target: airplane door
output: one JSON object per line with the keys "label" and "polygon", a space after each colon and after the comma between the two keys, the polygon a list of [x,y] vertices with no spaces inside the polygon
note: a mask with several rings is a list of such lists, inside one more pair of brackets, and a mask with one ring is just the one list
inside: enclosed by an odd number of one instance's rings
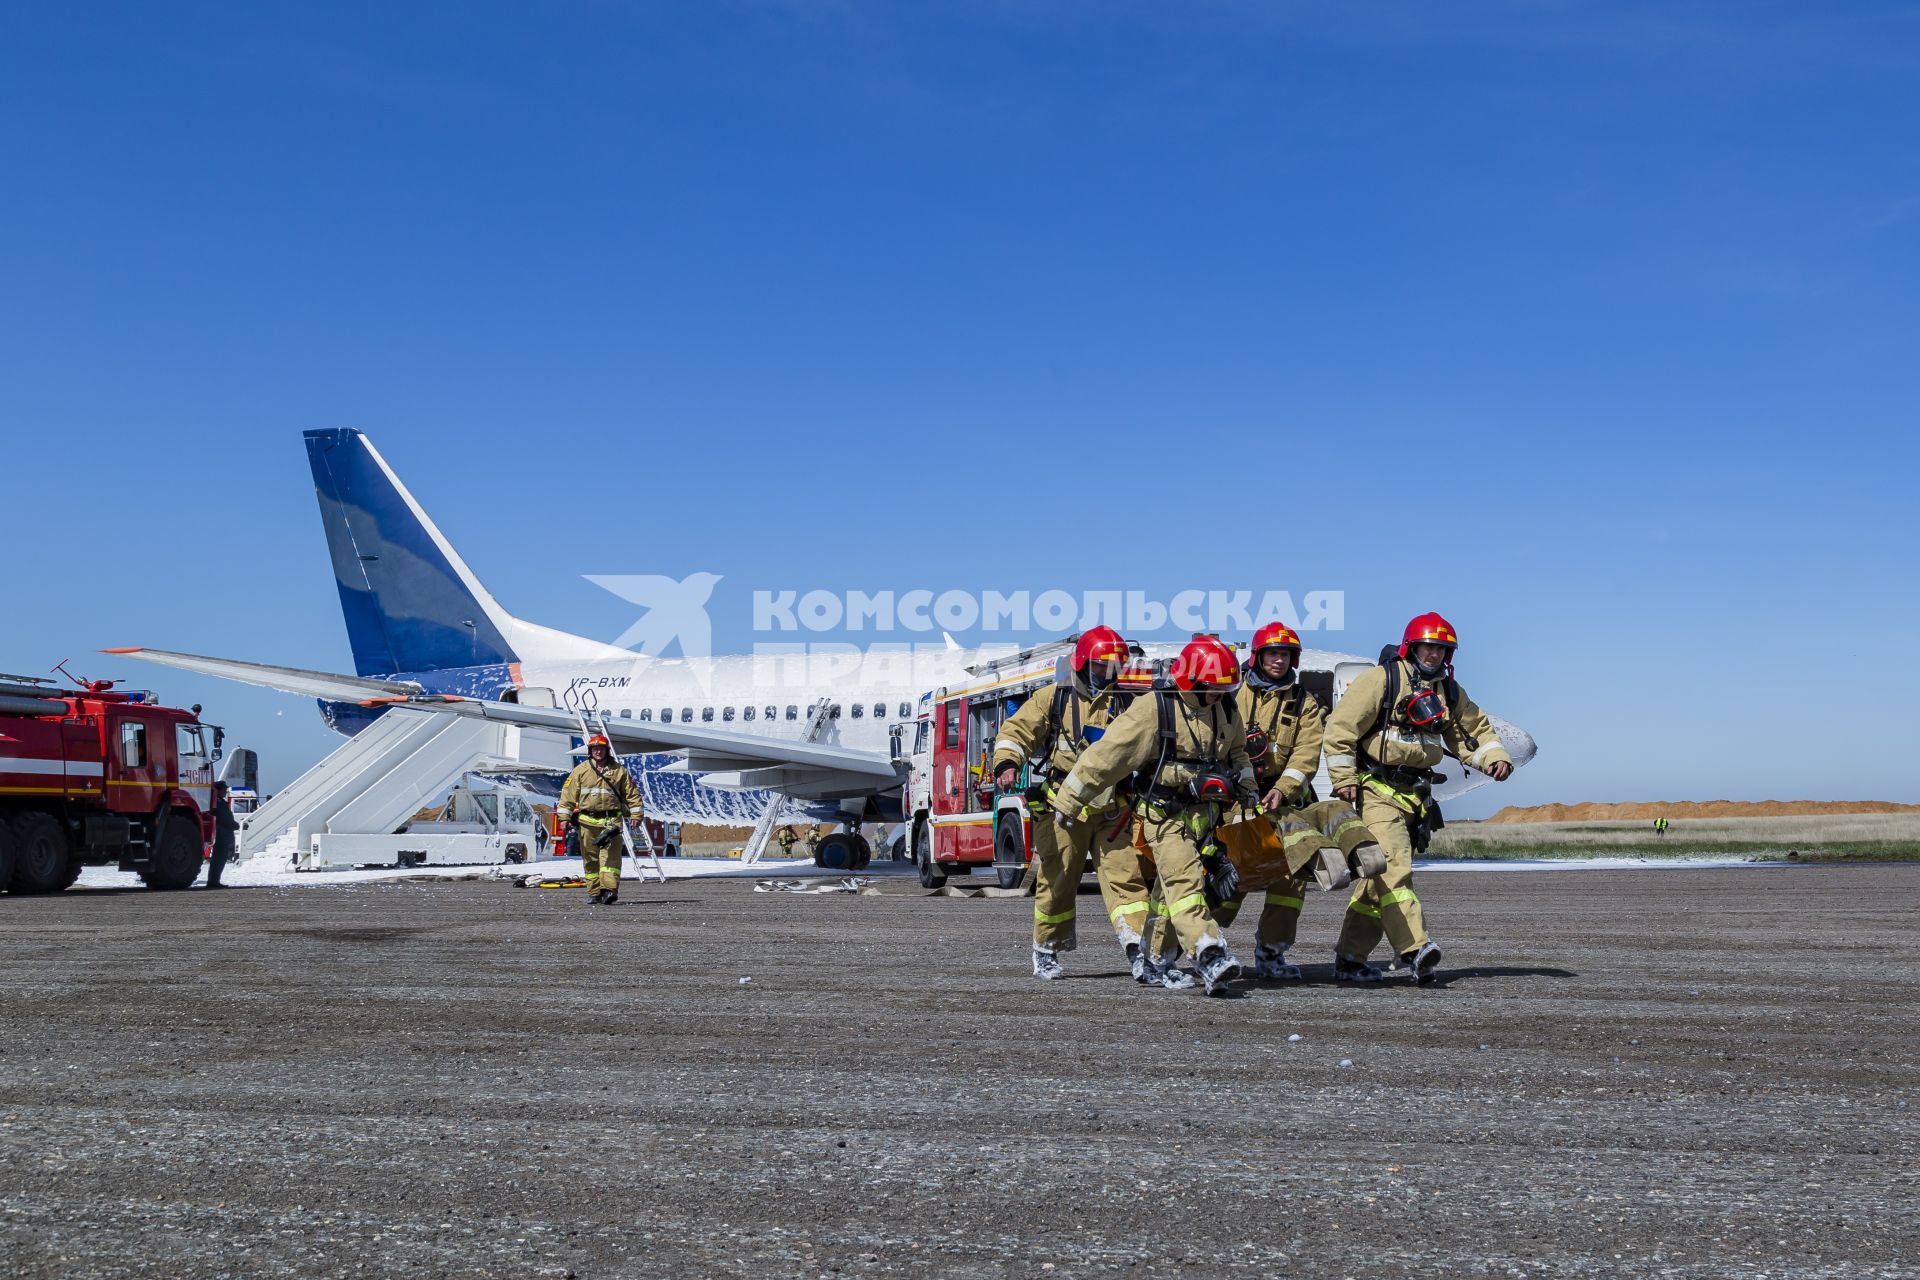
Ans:
{"label": "airplane door", "polygon": [[1333,694],[1335,705],[1343,697],[1347,689],[1359,676],[1372,669],[1377,664],[1361,662],[1344,662],[1336,664],[1333,673]]}

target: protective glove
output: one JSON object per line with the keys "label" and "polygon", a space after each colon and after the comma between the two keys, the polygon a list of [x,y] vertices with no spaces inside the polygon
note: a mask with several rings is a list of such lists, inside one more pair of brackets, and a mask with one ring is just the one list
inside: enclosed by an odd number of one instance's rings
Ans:
{"label": "protective glove", "polygon": [[1242,896],[1241,883],[1237,869],[1233,863],[1218,846],[1210,846],[1211,854],[1203,852],[1204,890],[1209,909],[1215,909],[1224,903],[1239,900]]}

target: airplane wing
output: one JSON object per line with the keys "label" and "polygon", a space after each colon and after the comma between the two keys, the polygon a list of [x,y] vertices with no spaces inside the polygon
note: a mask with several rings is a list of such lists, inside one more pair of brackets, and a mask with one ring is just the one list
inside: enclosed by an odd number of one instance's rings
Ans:
{"label": "airplane wing", "polygon": [[[903,784],[905,771],[884,753],[793,739],[611,717],[606,728],[616,750],[625,754],[681,753],[685,772],[701,775],[702,784],[728,790],[773,789],[799,799],[839,799],[885,792]],[[416,710],[476,717],[531,728],[578,734],[580,721],[570,710],[426,693],[415,683],[342,675],[143,648],[122,648],[106,652],[291,693],[364,706],[403,705]]]}
{"label": "airplane wing", "polygon": [[371,699],[387,699],[422,694],[424,687],[414,682],[352,676],[137,647],[102,649],[103,653],[125,656],[200,674],[210,675],[328,701],[361,703]]}

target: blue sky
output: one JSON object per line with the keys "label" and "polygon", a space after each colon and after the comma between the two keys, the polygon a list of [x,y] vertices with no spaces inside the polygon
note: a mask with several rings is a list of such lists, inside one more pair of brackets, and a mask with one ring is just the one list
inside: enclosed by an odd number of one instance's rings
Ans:
{"label": "blue sky", "polygon": [[104,645],[147,644],[342,670],[350,663],[298,435],[318,425],[366,429],[505,604],[523,616],[611,640],[634,612],[581,574],[715,571],[716,648],[745,648],[752,589],[1272,587],[1346,592],[1347,630],[1311,642],[1370,653],[1413,613],[1438,607],[1462,630],[1462,682],[1541,739],[1537,763],[1462,807],[1600,798],[1920,798],[1919,776],[1896,746],[1913,601],[1920,350],[1920,12],[1901,4],[1031,3],[12,5],[0,19],[0,414],[13,486],[1,514],[13,580],[1,668],[34,673],[65,657],[206,705],[284,781],[332,743],[309,703],[83,656]]}

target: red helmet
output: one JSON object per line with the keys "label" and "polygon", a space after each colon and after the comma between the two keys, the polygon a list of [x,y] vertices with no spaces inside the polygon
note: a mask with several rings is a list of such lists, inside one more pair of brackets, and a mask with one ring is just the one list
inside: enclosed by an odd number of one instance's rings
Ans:
{"label": "red helmet", "polygon": [[595,733],[586,740],[585,748],[590,752],[594,746],[606,746],[611,752],[611,745],[608,737],[603,734]]}
{"label": "red helmet", "polygon": [[1297,661],[1302,649],[1302,642],[1297,633],[1283,623],[1276,621],[1259,628],[1255,633],[1250,646],[1251,658],[1257,658],[1261,650],[1271,647],[1282,647],[1291,649]]}
{"label": "red helmet", "polygon": [[1194,638],[1182,650],[1173,667],[1172,679],[1178,689],[1188,692],[1232,692],[1240,686],[1240,666],[1232,650],[1216,636],[1202,635]]}
{"label": "red helmet", "polygon": [[1453,627],[1438,613],[1429,612],[1416,617],[1407,624],[1398,652],[1399,657],[1406,658],[1412,645],[1422,643],[1445,644],[1450,652],[1458,646],[1457,636]]}
{"label": "red helmet", "polygon": [[1124,665],[1129,657],[1128,646],[1118,632],[1107,626],[1101,625],[1090,628],[1077,638],[1071,658],[1071,668],[1077,672],[1084,671],[1090,662],[1114,662]]}

